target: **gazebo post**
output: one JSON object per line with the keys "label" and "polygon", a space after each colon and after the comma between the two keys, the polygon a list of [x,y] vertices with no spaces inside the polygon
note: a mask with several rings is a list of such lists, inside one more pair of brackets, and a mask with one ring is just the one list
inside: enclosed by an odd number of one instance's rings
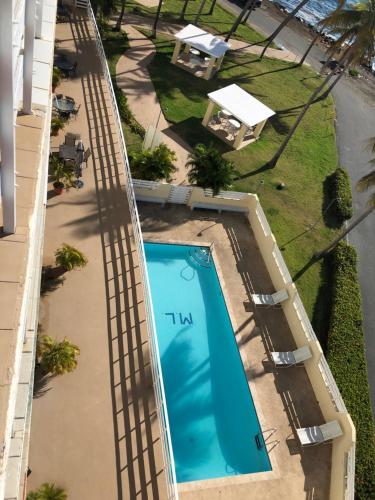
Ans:
{"label": "gazebo post", "polygon": [[206,128],[213,114],[214,108],[214,102],[210,100],[209,101],[209,102],[205,115],[203,119],[202,124]]}
{"label": "gazebo post", "polygon": [[260,135],[267,121],[268,120],[265,120],[257,124],[254,130],[253,135],[255,136],[256,140]]}
{"label": "gazebo post", "polygon": [[207,68],[206,72],[204,76],[205,79],[208,80],[211,78],[214,67],[216,60],[216,58],[212,56],[211,57],[211,58]]}
{"label": "gazebo post", "polygon": [[220,68],[222,64],[225,54],[223,54],[217,61],[216,73],[218,71],[219,71]]}
{"label": "gazebo post", "polygon": [[181,49],[181,42],[180,40],[176,40],[176,42],[172,58],[171,62],[174,64],[176,64],[178,57],[179,54]]}
{"label": "gazebo post", "polygon": [[242,142],[248,128],[243,122],[236,136],[234,141],[233,146],[234,149],[238,149],[240,146]]}
{"label": "gazebo post", "polygon": [[184,53],[188,54],[191,48],[191,45],[190,45],[186,43],[184,50]]}

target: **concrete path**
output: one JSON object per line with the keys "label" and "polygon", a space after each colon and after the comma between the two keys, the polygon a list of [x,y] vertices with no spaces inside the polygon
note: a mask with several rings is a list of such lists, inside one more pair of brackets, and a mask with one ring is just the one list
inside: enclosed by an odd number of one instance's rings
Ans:
{"label": "concrete path", "polygon": [[[333,94],[335,101],[337,117],[336,129],[337,133],[337,143],[340,163],[350,174],[352,184],[354,215],[359,215],[364,209],[370,193],[358,193],[355,188],[357,180],[371,170],[369,162],[372,156],[369,150],[364,147],[370,137],[374,136],[375,126],[375,95],[374,78],[369,78],[369,82],[345,78],[335,87]],[[375,317],[374,299],[375,283],[374,249],[375,245],[375,212],[350,233],[349,242],[354,245],[358,253],[359,260],[358,265],[362,295],[364,315],[364,324],[368,370],[373,411],[375,414],[375,337],[374,333]],[[293,21],[277,36],[276,41],[287,47],[299,56],[303,54],[311,39],[311,35],[304,35],[299,22]],[[266,36],[272,33],[282,19],[282,15],[264,3],[264,7],[255,11],[250,18],[251,25]],[[311,66],[318,70],[321,66],[321,61],[326,59],[322,46],[314,46],[307,59]],[[241,8],[239,0],[219,0],[219,3],[229,10],[235,13]]]}
{"label": "concrete path", "polygon": [[184,182],[186,178],[186,170],[185,165],[188,159],[188,155],[191,150],[190,146],[186,143],[176,134],[170,130],[170,125],[166,120],[163,114],[152,82],[147,67],[156,52],[154,45],[149,39],[130,25],[126,24],[124,27],[129,39],[130,48],[119,60],[116,67],[116,78],[117,84],[127,96],[129,105],[137,120],[141,124],[147,129],[148,125],[156,126],[161,133],[162,142],[175,152],[177,157],[176,166],[178,169],[174,177],[174,182],[180,184]]}

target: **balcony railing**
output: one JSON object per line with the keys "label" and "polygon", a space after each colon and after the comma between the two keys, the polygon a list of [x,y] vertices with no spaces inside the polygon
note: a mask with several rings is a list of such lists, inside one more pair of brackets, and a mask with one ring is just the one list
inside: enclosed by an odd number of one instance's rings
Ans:
{"label": "balcony railing", "polygon": [[143,288],[150,353],[152,373],[160,431],[163,454],[164,466],[164,471],[166,476],[167,488],[167,500],[178,500],[178,495],[173,454],[163,380],[158,346],[156,338],[156,331],[150,291],[149,281],[146,264],[143,242],[134,191],[132,185],[131,176],[128,159],[119,112],[105,53],[96,21],[89,1],[88,3],[87,10],[95,33],[95,38],[97,50],[101,61],[103,72],[107,82],[114,112],[117,131],[120,141],[120,149],[124,167],[124,172],[126,181],[125,185],[132,222],[134,240],[138,253]]}

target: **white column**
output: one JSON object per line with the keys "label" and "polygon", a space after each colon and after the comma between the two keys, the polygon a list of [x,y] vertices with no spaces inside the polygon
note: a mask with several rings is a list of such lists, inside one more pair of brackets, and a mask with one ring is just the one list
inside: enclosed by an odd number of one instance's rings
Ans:
{"label": "white column", "polygon": [[27,114],[32,114],[32,82],[33,60],[34,50],[35,28],[36,0],[27,0],[25,7],[25,21],[24,44],[23,73],[23,112]]}
{"label": "white column", "polygon": [[241,127],[236,135],[233,145],[234,150],[235,149],[239,149],[243,141],[245,135],[248,128],[245,124],[241,124]]}
{"label": "white column", "polygon": [[204,117],[202,123],[203,126],[206,128],[213,114],[214,110],[214,102],[210,100]]}
{"label": "white column", "polygon": [[176,42],[172,58],[171,62],[174,64],[176,64],[177,60],[181,50],[181,42],[180,40],[176,40]]}
{"label": "white column", "polygon": [[216,61],[216,57],[215,59],[212,55],[208,65],[206,72],[204,76],[205,79],[208,80],[211,78],[214,68]]}
{"label": "white column", "polygon": [[[44,0],[36,0],[36,18],[35,33],[35,37],[38,38],[42,38],[42,30],[43,10],[43,6]],[[26,0],[27,2],[30,0]]]}
{"label": "white column", "polygon": [[3,216],[3,229],[5,233],[14,233],[16,226],[16,203],[15,180],[15,139],[13,75],[14,71],[13,52],[13,4],[12,0],[0,0],[0,60],[1,64],[0,83],[0,133],[1,167],[0,171],[1,177],[1,196]]}
{"label": "white column", "polygon": [[267,121],[268,120],[265,120],[256,125],[256,126],[254,130],[253,135],[255,136],[256,140],[260,135]]}

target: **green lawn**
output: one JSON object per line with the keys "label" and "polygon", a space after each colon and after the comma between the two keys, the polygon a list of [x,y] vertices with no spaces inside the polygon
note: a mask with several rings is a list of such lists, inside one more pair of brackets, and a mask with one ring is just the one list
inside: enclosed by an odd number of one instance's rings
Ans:
{"label": "green lawn", "polygon": [[[321,218],[326,196],[323,187],[324,180],[336,168],[337,156],[335,141],[333,100],[329,98],[312,106],[276,168],[272,170],[257,172],[272,156],[302,105],[318,82],[318,77],[308,68],[296,68],[284,62],[266,59],[261,63],[252,56],[227,56],[221,72],[209,82],[195,77],[170,63],[173,48],[169,40],[160,37],[156,40],[157,54],[148,67],[166,118],[173,124],[173,129],[193,147],[197,142],[212,143],[223,152],[223,156],[233,161],[241,174],[249,174],[246,178],[236,182],[232,189],[248,192],[257,191],[273,231],[293,277],[304,268],[315,250],[322,248],[333,236],[336,231],[326,226],[322,219],[313,230],[303,234],[307,228]],[[207,93],[235,82],[276,111],[276,116],[268,122],[259,141],[239,151],[229,150],[226,145],[200,125],[207,106]],[[329,306],[324,298],[326,275],[323,262],[313,265],[297,279],[297,284],[307,310],[318,331],[325,331],[325,305]],[[280,182],[285,183],[286,188],[280,192],[277,188]],[[261,179],[265,184],[260,187]],[[318,301],[318,295],[324,299]],[[330,225],[334,225],[331,217]]]}
{"label": "green lawn", "polygon": [[[212,15],[208,14],[211,2],[207,1],[200,19],[199,24],[202,29],[206,29],[211,32],[220,34],[228,32],[237,17],[235,16],[217,4]],[[160,20],[179,22],[179,18],[183,4],[183,0],[164,0],[161,12]],[[240,24],[233,38],[237,38],[250,43],[258,43],[264,40],[264,37],[247,25]],[[127,3],[127,10],[133,12],[135,7],[137,12],[142,15],[153,16],[156,12],[156,8],[148,8],[134,1]],[[200,0],[190,0],[188,6],[185,17],[186,23],[193,23],[200,4]]]}

